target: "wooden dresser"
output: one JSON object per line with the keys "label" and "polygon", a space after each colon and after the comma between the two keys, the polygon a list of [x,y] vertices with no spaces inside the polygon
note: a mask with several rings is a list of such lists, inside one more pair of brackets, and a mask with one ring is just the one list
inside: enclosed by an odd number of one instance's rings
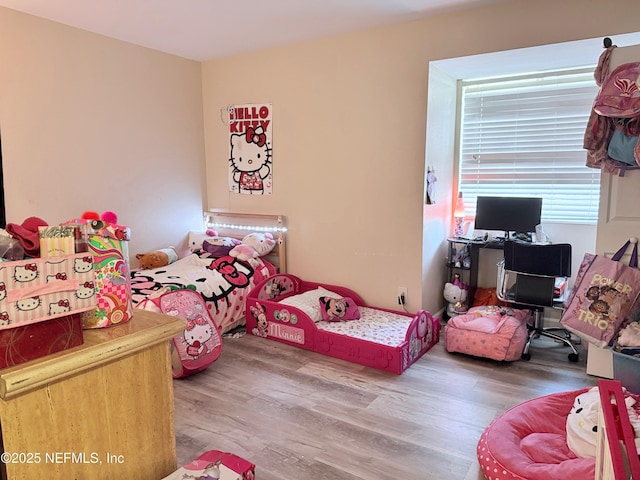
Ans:
{"label": "wooden dresser", "polygon": [[173,385],[171,372],[169,340],[184,330],[184,321],[177,318],[136,309],[129,323],[103,329],[85,330],[83,345],[0,371],[0,423],[2,442],[0,478],[13,480],[54,479],[118,479],[158,480],[176,470]]}

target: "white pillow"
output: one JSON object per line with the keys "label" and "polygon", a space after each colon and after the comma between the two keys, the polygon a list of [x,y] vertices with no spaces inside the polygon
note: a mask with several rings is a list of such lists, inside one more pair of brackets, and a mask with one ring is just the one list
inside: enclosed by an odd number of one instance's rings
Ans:
{"label": "white pillow", "polygon": [[295,295],[282,300],[278,303],[295,307],[301,310],[309,316],[314,322],[318,322],[322,320],[321,309],[319,301],[319,297],[326,296],[336,298],[342,298],[342,296],[334,292],[328,290],[322,287],[318,287],[317,289],[308,291],[301,294]]}
{"label": "white pillow", "polygon": [[203,232],[190,231],[188,235],[188,247],[191,252],[194,253],[200,252],[202,250],[203,242],[206,238],[207,239],[215,238]]}

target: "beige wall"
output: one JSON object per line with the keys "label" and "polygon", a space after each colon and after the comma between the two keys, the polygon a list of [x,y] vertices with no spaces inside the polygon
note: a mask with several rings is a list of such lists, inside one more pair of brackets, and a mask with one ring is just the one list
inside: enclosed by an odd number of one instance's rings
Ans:
{"label": "beige wall", "polygon": [[20,223],[29,216],[38,216],[52,224],[79,216],[85,211],[116,211],[120,222],[132,228],[131,253],[178,243],[188,229],[201,227],[204,203],[204,153],[200,64],[135,46],[0,7],[0,123],[8,222]]}
{"label": "beige wall", "polygon": [[[580,0],[540,0],[516,1],[450,14],[419,21],[203,63],[203,87],[208,195],[210,207],[284,214],[288,217],[290,230],[289,268],[292,273],[318,281],[337,282],[357,289],[370,304],[394,306],[397,286],[408,286],[409,311],[422,307],[437,311],[442,304],[441,293],[444,269],[433,265],[443,265],[443,250],[439,245],[450,229],[451,178],[447,179],[450,156],[426,160],[443,174],[438,183],[438,199],[448,204],[431,208],[423,207],[428,65],[433,60],[637,31],[640,20],[640,3],[635,0],[592,1]],[[268,198],[229,195],[226,180],[228,149],[224,126],[220,119],[220,108],[227,104],[273,102],[273,150],[274,194]],[[428,226],[423,257],[423,223]],[[428,271],[422,287],[423,263]],[[594,51],[594,63],[600,52]]]}
{"label": "beige wall", "polygon": [[[422,307],[436,311],[441,305],[443,240],[450,228],[451,170],[449,154],[426,159],[439,173],[436,207],[424,207],[424,174],[427,122],[428,64],[434,60],[637,31],[640,18],[640,2],[633,0],[588,1],[584,0],[515,0],[499,5],[199,64],[0,8],[0,115],[8,220],[15,223],[35,214],[54,224],[87,210],[115,210],[133,230],[132,252],[178,243],[188,229],[198,227],[202,207],[287,215],[289,222],[289,270],[305,278],[348,285],[358,290],[373,305],[394,306],[398,286],[408,287],[409,311]],[[268,197],[248,197],[228,194],[227,177],[228,153],[226,129],[220,118],[220,108],[228,104],[273,102],[274,194]]]}

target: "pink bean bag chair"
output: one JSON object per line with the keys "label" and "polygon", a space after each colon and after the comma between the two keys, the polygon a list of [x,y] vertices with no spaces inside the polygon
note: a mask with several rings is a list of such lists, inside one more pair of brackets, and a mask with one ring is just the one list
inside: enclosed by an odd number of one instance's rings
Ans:
{"label": "pink bean bag chair", "polygon": [[586,480],[595,478],[595,458],[578,458],[567,445],[566,421],[577,395],[584,393],[589,390],[585,388],[581,390],[558,393],[536,398],[517,405],[495,419],[484,431],[477,446],[477,457],[483,473],[488,480],[563,480],[574,479]]}
{"label": "pink bean bag chair", "polygon": [[455,352],[502,361],[514,361],[520,359],[528,337],[527,322],[530,316],[530,311],[498,306],[480,306],[470,308],[466,314],[455,316],[449,320],[444,329],[445,348],[449,352]]}

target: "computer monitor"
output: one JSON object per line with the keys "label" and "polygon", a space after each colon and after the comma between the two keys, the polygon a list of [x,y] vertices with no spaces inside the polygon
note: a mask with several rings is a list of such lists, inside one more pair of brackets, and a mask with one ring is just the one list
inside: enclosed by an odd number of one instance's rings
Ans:
{"label": "computer monitor", "polygon": [[541,223],[542,198],[518,197],[499,197],[477,196],[475,224],[474,227],[477,230],[504,231],[507,235],[511,232],[520,233],[525,233],[534,232],[536,225]]}

